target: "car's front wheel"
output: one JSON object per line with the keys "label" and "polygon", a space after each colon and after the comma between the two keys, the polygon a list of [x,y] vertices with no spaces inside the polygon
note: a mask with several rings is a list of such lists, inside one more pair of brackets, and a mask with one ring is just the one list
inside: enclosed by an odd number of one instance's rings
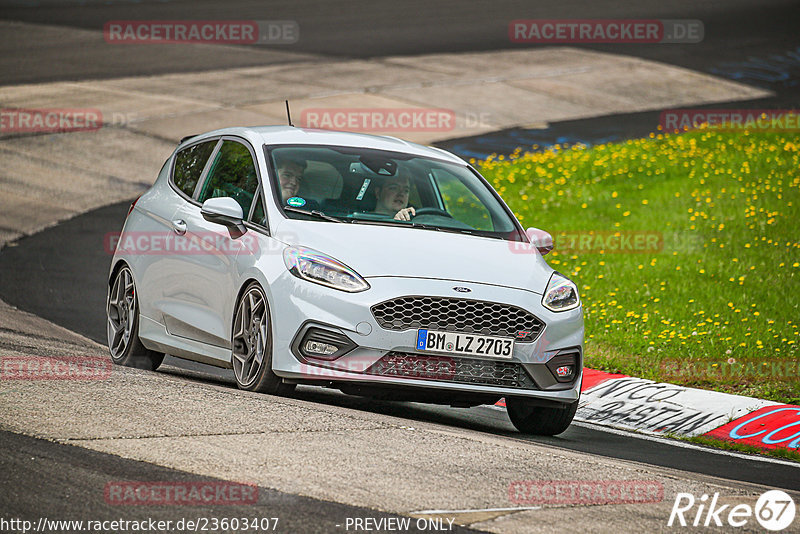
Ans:
{"label": "car's front wheel", "polygon": [[517,397],[511,397],[506,399],[507,412],[511,421],[520,432],[527,434],[552,436],[564,432],[572,422],[578,407],[578,400],[563,407],[544,407],[529,399]]}
{"label": "car's front wheel", "polygon": [[244,291],[238,303],[234,319],[232,333],[232,364],[237,385],[241,389],[279,395],[285,395],[292,392],[296,385],[284,383],[272,370],[272,328],[269,306],[264,292],[257,283],[252,283]]}
{"label": "car's front wheel", "polygon": [[139,309],[133,276],[128,266],[123,266],[117,272],[110,287],[107,299],[107,331],[108,345],[113,363],[130,367],[149,370],[156,370],[163,361],[165,355],[148,349],[142,344],[139,338]]}

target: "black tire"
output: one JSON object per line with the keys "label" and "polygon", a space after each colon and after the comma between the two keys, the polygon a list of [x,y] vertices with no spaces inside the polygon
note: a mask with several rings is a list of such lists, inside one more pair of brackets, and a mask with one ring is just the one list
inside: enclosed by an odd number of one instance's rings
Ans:
{"label": "black tire", "polygon": [[232,355],[231,360],[237,385],[240,389],[276,395],[290,395],[297,385],[284,383],[272,370],[272,354],[273,350],[271,330],[271,317],[268,302],[263,290],[257,283],[253,281],[242,293],[235,310],[231,337]]}
{"label": "black tire", "polygon": [[116,273],[108,289],[107,302],[107,332],[108,346],[113,364],[154,371],[161,365],[165,355],[148,349],[141,343],[139,336],[139,305],[132,273],[127,265],[123,265]]}
{"label": "black tire", "polygon": [[578,407],[578,401],[569,404],[565,404],[563,408],[559,407],[549,407],[537,406],[535,401],[518,397],[506,398],[507,411],[511,421],[520,432],[525,434],[553,436],[564,432],[572,422]]}

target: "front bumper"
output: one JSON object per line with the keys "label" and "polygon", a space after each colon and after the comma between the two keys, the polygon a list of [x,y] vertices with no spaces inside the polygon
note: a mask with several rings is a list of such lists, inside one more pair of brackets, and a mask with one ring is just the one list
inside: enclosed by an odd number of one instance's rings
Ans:
{"label": "front bumper", "polygon": [[[287,272],[280,276],[269,285],[273,327],[273,369],[279,376],[291,380],[333,384],[350,383],[374,384],[389,387],[436,389],[446,398],[448,390],[455,396],[463,393],[532,397],[570,403],[578,399],[580,391],[584,332],[581,308],[559,313],[552,312],[541,306],[541,295],[534,292],[491,285],[449,280],[369,277],[370,289],[360,293],[346,293],[298,279]],[[418,295],[476,300],[506,304],[528,310],[546,325],[533,342],[517,342],[510,360],[434,353],[416,350],[417,329],[395,331],[381,328],[370,310],[374,305],[396,297]],[[328,361],[305,357],[298,345],[309,328],[318,328],[344,335],[354,346],[344,355]],[[577,371],[570,383],[558,383],[547,364],[564,352],[577,353]],[[471,289],[468,296],[454,292],[454,285]]]}

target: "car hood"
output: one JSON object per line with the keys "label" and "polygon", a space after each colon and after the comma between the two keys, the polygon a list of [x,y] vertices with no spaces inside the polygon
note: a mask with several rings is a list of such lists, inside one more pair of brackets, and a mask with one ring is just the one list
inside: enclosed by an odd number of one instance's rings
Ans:
{"label": "car hood", "polygon": [[490,284],[526,290],[542,294],[553,271],[538,252],[527,244],[447,232],[377,225],[305,221],[287,219],[279,225],[273,236],[286,244],[303,246],[326,254],[349,266],[365,278],[387,276],[439,279]]}

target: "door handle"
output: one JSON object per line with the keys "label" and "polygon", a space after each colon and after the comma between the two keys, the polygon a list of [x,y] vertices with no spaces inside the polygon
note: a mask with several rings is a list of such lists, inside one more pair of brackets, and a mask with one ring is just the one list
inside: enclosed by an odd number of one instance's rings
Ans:
{"label": "door handle", "polygon": [[186,222],[181,219],[171,221],[173,230],[176,234],[181,235],[185,234],[187,227]]}

